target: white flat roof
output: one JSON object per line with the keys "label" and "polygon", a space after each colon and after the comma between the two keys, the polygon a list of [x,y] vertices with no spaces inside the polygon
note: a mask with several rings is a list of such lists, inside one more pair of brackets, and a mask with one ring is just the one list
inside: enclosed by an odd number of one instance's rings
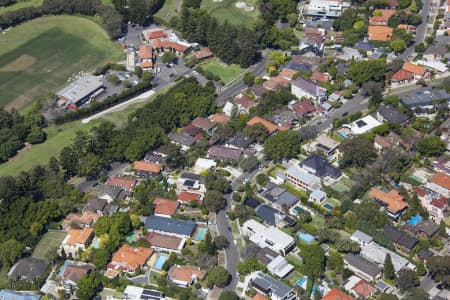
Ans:
{"label": "white flat roof", "polygon": [[378,126],[382,125],[383,124],[370,115],[368,115],[353,122],[352,121],[351,128],[352,134],[356,135],[365,133],[369,131]]}
{"label": "white flat roof", "polygon": [[386,255],[390,253],[391,259],[394,267],[395,273],[406,267],[409,267],[409,261],[392,251],[388,249],[381,246],[374,242],[369,244],[362,247],[360,254],[370,260],[380,265],[384,265]]}
{"label": "white flat roof", "polygon": [[61,98],[65,98],[68,101],[72,103],[76,103],[81,100],[85,98],[94,92],[102,87],[103,85],[102,81],[98,77],[88,74],[86,74],[76,79],[63,89],[55,94]]}
{"label": "white flat roof", "polygon": [[279,245],[284,245],[284,247],[289,245],[294,242],[295,242],[294,238],[273,226],[266,226],[254,220],[250,219],[243,224],[244,227],[251,227],[255,234],[262,236],[268,237],[270,240]]}

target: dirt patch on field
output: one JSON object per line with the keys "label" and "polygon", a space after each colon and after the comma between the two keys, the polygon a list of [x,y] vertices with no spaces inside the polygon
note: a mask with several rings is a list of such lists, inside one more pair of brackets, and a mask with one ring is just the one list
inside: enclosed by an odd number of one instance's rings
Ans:
{"label": "dirt patch on field", "polygon": [[18,110],[20,110],[33,101],[34,99],[29,96],[28,95],[36,95],[40,88],[40,86],[36,86],[27,92],[27,95],[25,95],[21,95],[17,97],[12,101],[4,106],[5,110],[10,111],[13,109]]}
{"label": "dirt patch on field", "polygon": [[0,67],[0,71],[7,72],[13,72],[24,71],[30,68],[37,60],[35,57],[28,55],[24,54],[19,57],[13,61],[1,68]]}

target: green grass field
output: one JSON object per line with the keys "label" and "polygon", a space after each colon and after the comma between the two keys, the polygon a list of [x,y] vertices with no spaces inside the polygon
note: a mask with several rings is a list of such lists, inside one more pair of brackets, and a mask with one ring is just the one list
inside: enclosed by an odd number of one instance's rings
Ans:
{"label": "green grass field", "polygon": [[155,14],[156,17],[166,22],[167,23],[169,23],[170,19],[175,16],[178,16],[180,12],[179,10],[181,6],[181,0],[165,0],[164,3],[163,7]]}
{"label": "green grass field", "polygon": [[[223,22],[227,21],[231,24],[241,26],[251,27],[255,22],[260,14],[258,8],[258,0],[226,0],[218,1],[214,2],[214,0],[203,0],[200,8],[207,10],[212,16],[216,17],[219,22]],[[236,7],[235,5],[237,2],[241,2],[245,3],[249,6],[253,6],[253,10],[248,12]]]}
{"label": "green grass field", "polygon": [[7,6],[4,6],[0,7],[0,15],[6,12],[11,11],[12,11],[26,7],[33,6],[40,6],[43,2],[43,0],[20,0],[15,3],[15,4]]}
{"label": "green grass field", "polygon": [[46,233],[41,239],[35,248],[32,256],[36,258],[43,259],[49,259],[55,256],[58,249],[61,243],[64,239],[67,234],[63,231],[59,231],[51,230]]}
{"label": "green grass field", "polygon": [[118,44],[111,41],[102,27],[90,19],[81,17],[65,15],[39,18],[18,26],[4,34],[0,35],[0,107],[21,109],[38,97],[48,95],[63,86],[71,75],[82,70],[87,71],[92,71],[97,67],[108,62],[114,62],[124,59],[125,55]]}
{"label": "green grass field", "polygon": [[214,59],[210,61],[203,64],[201,64],[201,68],[206,71],[210,72],[215,75],[219,76],[221,80],[225,84],[226,84],[240,76],[243,72],[243,69],[239,67],[240,66],[234,64],[230,65],[227,65],[221,62],[217,59]]}

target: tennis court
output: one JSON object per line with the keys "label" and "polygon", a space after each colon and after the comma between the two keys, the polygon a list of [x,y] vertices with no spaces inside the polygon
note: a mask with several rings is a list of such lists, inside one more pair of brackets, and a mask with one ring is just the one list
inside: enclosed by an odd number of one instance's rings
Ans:
{"label": "tennis court", "polygon": [[41,239],[35,248],[32,256],[36,258],[43,259],[50,259],[56,256],[58,248],[59,248],[62,242],[67,235],[65,231],[49,230]]}

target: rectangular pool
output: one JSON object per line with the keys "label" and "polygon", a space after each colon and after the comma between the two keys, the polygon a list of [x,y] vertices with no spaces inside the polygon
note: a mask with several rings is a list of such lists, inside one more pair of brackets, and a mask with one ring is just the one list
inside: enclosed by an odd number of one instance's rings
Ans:
{"label": "rectangular pool", "polygon": [[315,238],[311,235],[307,233],[305,233],[299,232],[298,235],[299,239],[307,243],[309,243],[313,242]]}
{"label": "rectangular pool", "polygon": [[325,208],[330,211],[332,211],[334,208],[334,206],[328,203],[326,203],[322,206]]}
{"label": "rectangular pool", "polygon": [[299,287],[301,287],[305,289],[306,288],[307,276],[303,276],[305,277],[300,278],[296,283],[295,285]]}
{"label": "rectangular pool", "polygon": [[154,268],[158,270],[161,270],[164,264],[167,259],[167,256],[163,255],[159,255],[158,258],[154,264],[153,267]]}
{"label": "rectangular pool", "polygon": [[205,228],[199,227],[201,228],[198,228],[197,232],[194,238],[195,241],[202,241],[204,239],[207,232],[207,229]]}

